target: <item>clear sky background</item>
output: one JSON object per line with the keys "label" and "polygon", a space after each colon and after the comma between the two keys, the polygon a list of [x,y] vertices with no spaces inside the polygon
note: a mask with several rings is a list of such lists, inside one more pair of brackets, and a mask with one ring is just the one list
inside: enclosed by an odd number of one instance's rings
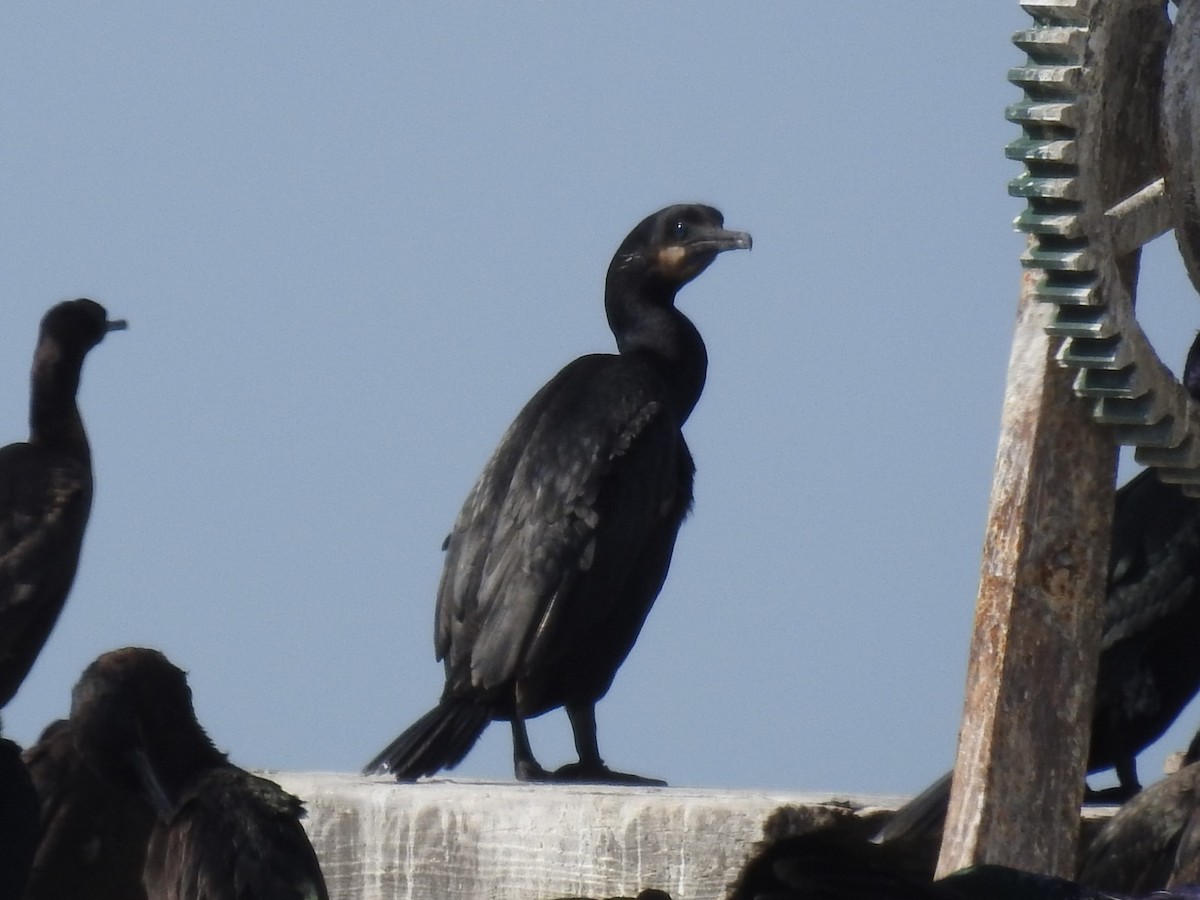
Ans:
{"label": "clear sky background", "polygon": [[[685,431],[698,465],[695,512],[683,528],[670,576],[640,640],[599,709],[601,749],[610,765],[683,785],[914,792],[952,763],[1023,240],[1010,227],[1021,206],[1005,189],[1021,170],[1002,150],[1019,132],[1002,114],[1020,95],[1005,73],[1024,59],[1009,37],[1031,21],[1016,2],[791,3],[364,3],[349,7],[276,3],[5,5],[0,23],[0,440],[24,438],[29,368],[39,317],[54,302],[85,294],[131,322],[89,356],[80,400],[94,449],[97,490],[81,568],[64,616],[4,720],[7,733],[25,744],[68,709],[70,685],[98,653],[130,643],[158,647],[189,672],[198,712],[216,742],[243,766],[353,772],[438,698],[443,678],[431,645],[441,543],[479,470],[519,407],[571,357],[614,347],[602,310],[603,276],[616,245],[643,216],[674,201],[709,202],[755,238],[753,252],[725,254],[678,299],[709,345],[709,384]],[[1169,236],[1147,252],[1139,307],[1164,360],[1180,363],[1200,316]],[[458,773],[511,779],[509,729],[495,724]],[[534,749],[548,767],[574,758],[565,716],[556,712],[534,724]],[[1196,710],[1142,763],[1145,781],[1195,729]]]}

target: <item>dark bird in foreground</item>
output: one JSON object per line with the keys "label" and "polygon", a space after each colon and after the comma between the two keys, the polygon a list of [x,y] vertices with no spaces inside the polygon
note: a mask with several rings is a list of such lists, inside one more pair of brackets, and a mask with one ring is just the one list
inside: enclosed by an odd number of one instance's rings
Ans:
{"label": "dark bird in foreground", "polygon": [[1200,761],[1200,737],[1199,733],[1193,740],[1179,770],[1142,791],[1123,805],[1099,830],[1082,855],[1078,876],[1081,882],[1103,890],[1142,894],[1176,885],[1200,882]]}
{"label": "dark bird in foreground", "polygon": [[0,447],[0,709],[13,698],[57,621],[74,579],[92,498],[93,483],[90,449],[75,400],[85,355],[111,331],[127,327],[123,320],[109,320],[103,307],[91,300],[82,299],[56,304],[43,317],[32,369],[29,441]]}
{"label": "dark bird in foreground", "polygon": [[20,748],[10,740],[0,738],[0,898],[21,898],[24,894],[39,837],[38,802],[30,774],[22,761]]}
{"label": "dark bird in foreground", "polygon": [[103,654],[85,670],[72,692],[71,719],[77,747],[86,764],[117,787],[139,798],[156,816],[146,851],[143,880],[148,900],[250,900],[254,898],[294,898],[298,900],[327,900],[328,894],[316,855],[299,821],[304,812],[301,802],[271,781],[252,775],[229,762],[213,745],[195,717],[185,674],[155,650],[127,648]]}
{"label": "dark bird in foreground", "polygon": [[[678,529],[691,506],[694,463],[680,430],[702,393],[708,360],[698,329],[674,306],[677,291],[707,268],[722,251],[751,247],[750,235],[724,229],[722,213],[708,206],[679,204],[646,217],[621,243],[608,269],[604,305],[619,353],[585,355],[566,366],[529,401],[505,434],[465,502],[444,547],[446,556],[435,609],[435,650],[445,667],[445,687],[439,703],[364,767],[367,774],[387,772],[407,781],[459,764],[491,720],[511,721],[517,779],[642,783],[651,781],[609,770],[599,754],[594,708],[629,652],[666,577]],[[557,707],[566,707],[580,760],[549,774],[533,757],[525,721]]]}
{"label": "dark bird in foreground", "polygon": [[[1200,500],[1185,496],[1177,486],[1161,482],[1152,470],[1145,469],[1116,492],[1107,589],[1087,770],[1093,774],[1113,767],[1119,786],[1102,791],[1087,791],[1089,801],[1121,802],[1140,791],[1135,756],[1161,737],[1200,689],[1200,570]],[[950,777],[948,772],[896,813],[880,833],[881,840],[928,843],[927,837],[940,833],[949,801]],[[1200,339],[1198,335],[1190,348],[1181,381],[1194,399],[1200,402]]]}
{"label": "dark bird in foreground", "polygon": [[[838,833],[812,832],[776,840],[760,847],[744,867],[728,896],[730,900],[1122,900],[1122,896],[1100,891],[1072,881],[995,865],[980,865],[962,869],[936,881],[912,873],[892,849]],[[1200,888],[1191,886],[1155,895],[1155,900],[1198,900]]]}
{"label": "dark bird in foreground", "polygon": [[50,723],[35,744],[25,751],[24,758],[39,799],[42,832],[24,900],[142,900],[146,896],[142,881],[147,841],[156,819],[148,805],[98,776],[84,763],[76,747],[74,726],[68,719]]}

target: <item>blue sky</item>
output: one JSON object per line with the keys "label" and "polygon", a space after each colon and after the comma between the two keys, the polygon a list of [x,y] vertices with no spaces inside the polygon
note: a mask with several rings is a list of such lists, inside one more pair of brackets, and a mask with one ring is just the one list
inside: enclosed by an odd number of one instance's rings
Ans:
{"label": "blue sky", "polygon": [[[298,9],[289,4],[6,6],[0,13],[0,145],[0,439],[24,437],[28,370],[39,316],[56,300],[89,295],[131,322],[89,357],[80,398],[94,449],[98,488],[80,573],[63,617],[21,693],[5,711],[6,732],[25,743],[68,708],[70,685],[97,653],[131,643],[158,647],[189,672],[198,712],[217,744],[243,765],[295,770],[355,770],[437,699],[442,677],[431,646],[440,545],[480,467],[525,399],[574,355],[613,349],[602,311],[603,275],[616,245],[641,217],[673,201],[705,201],[755,237],[753,252],[725,255],[679,299],[707,340],[709,384],[685,431],[698,465],[695,512],[683,528],[670,577],[638,643],[599,710],[601,748],[610,765],[688,785],[898,792],[918,790],[952,762],[1022,246],[1005,184],[1021,171],[1002,151],[1017,132],[1002,113],[1020,94],[1004,77],[1023,58],[1009,37],[1030,21],[1017,3],[834,4],[802,2],[380,4]],[[1148,250],[1139,311],[1166,362],[1180,362],[1200,317],[1169,237]],[[495,725],[458,772],[475,777],[512,777],[508,727]],[[548,766],[573,758],[566,717],[553,713],[534,724],[534,749]],[[1162,751],[1184,745],[1195,725],[1193,710]],[[1162,762],[1152,753],[1141,762],[1148,781]]]}

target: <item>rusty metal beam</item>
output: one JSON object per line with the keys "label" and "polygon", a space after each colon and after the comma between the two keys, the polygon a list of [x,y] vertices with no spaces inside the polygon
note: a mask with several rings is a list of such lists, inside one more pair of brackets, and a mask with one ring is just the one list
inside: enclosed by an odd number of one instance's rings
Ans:
{"label": "rusty metal beam", "polygon": [[1100,604],[1105,585],[1117,451],[1110,432],[1091,421],[1086,404],[1073,394],[1070,375],[1054,362],[1054,344],[1043,329],[1053,308],[1035,299],[1036,273],[1027,273],[1023,279],[1005,397],[968,672],[966,701],[939,875],[976,863],[999,863],[1061,876],[1073,875],[1101,624]]}
{"label": "rusty metal beam", "polygon": [[[1170,26],[1160,0],[1021,0],[1035,25],[1013,37],[1028,59],[1008,74],[1026,93],[1006,114],[1024,130],[1006,151],[1026,164],[1026,172],[1010,185],[1010,193],[1028,200],[1017,226],[1030,236],[1019,300],[984,549],[958,755],[938,870],[941,875],[974,863],[996,863],[1064,877],[1073,875],[1101,629],[1114,493],[1117,441],[1173,447],[1186,423],[1178,405],[1148,377],[1150,354],[1135,352],[1133,307],[1140,243],[1162,230],[1162,200],[1152,183],[1162,173],[1157,142],[1163,59]],[[1063,370],[1055,356],[1080,371]]]}

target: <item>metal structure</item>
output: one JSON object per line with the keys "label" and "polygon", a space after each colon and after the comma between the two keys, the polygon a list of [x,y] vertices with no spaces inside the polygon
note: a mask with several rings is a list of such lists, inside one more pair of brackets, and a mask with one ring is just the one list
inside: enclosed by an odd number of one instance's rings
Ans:
{"label": "metal structure", "polygon": [[1028,171],[1011,184],[1010,193],[1027,199],[1028,207],[1015,224],[1034,239],[1021,263],[1038,274],[1037,297],[1057,307],[1047,333],[1062,340],[1057,360],[1075,371],[1074,391],[1091,403],[1095,421],[1113,428],[1117,442],[1136,446],[1138,462],[1158,468],[1160,479],[1184,485],[1185,492],[1200,495],[1200,410],[1152,348],[1134,316],[1133,278],[1119,267],[1136,268],[1139,247],[1172,228],[1172,219],[1159,138],[1162,75],[1170,27],[1163,0],[1061,0],[1057,2],[1022,2],[1036,23],[1013,39],[1029,55],[1028,63],[1012,70],[1009,80],[1025,89],[1025,98],[1007,109],[1008,118],[1023,127],[1024,136],[1007,147],[1008,157],[1025,163]]}
{"label": "metal structure", "polygon": [[956,769],[939,870],[942,874],[973,863],[989,862],[1070,877],[1073,872],[1105,588],[1117,443],[1136,445],[1138,459],[1193,494],[1200,495],[1200,409],[1155,353],[1133,314],[1140,247],[1174,226],[1193,280],[1200,283],[1200,253],[1193,260],[1189,230],[1200,236],[1200,208],[1193,192],[1200,161],[1192,162],[1191,72],[1200,68],[1190,52],[1200,0],[1182,0],[1174,35],[1164,0],[1022,0],[1034,23],[1013,38],[1029,59],[1009,74],[1026,95],[1006,113],[1024,132],[1006,151],[1027,168],[1009,189],[1028,203],[1016,226],[1029,235],[989,515]]}

